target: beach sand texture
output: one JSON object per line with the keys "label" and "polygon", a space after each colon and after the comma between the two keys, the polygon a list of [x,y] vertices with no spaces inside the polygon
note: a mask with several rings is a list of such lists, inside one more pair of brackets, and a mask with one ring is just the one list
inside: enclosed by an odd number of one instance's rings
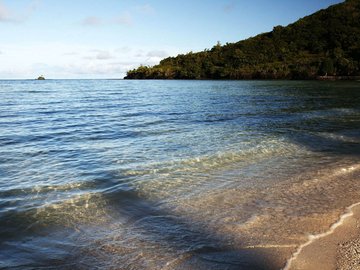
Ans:
{"label": "beach sand texture", "polygon": [[333,224],[327,232],[309,237],[309,241],[299,247],[299,249],[294,253],[292,258],[288,262],[284,269],[285,270],[291,269],[292,270],[319,270],[317,269],[335,270],[339,269],[344,270],[359,270],[360,268],[360,203],[356,203],[346,209],[346,211],[337,222]]}

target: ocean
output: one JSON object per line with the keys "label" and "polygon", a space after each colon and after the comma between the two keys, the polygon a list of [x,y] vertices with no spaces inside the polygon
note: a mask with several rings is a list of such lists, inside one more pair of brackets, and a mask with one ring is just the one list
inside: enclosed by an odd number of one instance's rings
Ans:
{"label": "ocean", "polygon": [[278,81],[212,81],[44,80],[1,80],[0,85],[0,269],[281,269],[300,245],[307,241],[309,235],[326,232],[332,224],[338,220],[347,207],[360,201],[360,82]]}

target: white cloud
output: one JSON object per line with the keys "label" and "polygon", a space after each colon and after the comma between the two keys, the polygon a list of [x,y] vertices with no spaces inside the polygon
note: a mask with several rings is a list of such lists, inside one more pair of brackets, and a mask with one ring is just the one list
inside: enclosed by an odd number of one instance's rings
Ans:
{"label": "white cloud", "polygon": [[158,63],[163,57],[168,56],[168,52],[173,56],[184,50],[182,49],[171,47],[164,47],[163,50],[158,50],[153,47],[141,47],[137,46],[129,47],[105,47],[93,48],[86,44],[51,42],[37,42],[35,43],[20,44],[6,43],[1,44],[1,51],[4,53],[1,55],[0,78],[4,79],[27,78],[36,78],[42,74],[47,78],[120,78],[124,77],[127,71],[137,67],[141,64],[146,65],[153,65]]}
{"label": "white cloud", "polygon": [[118,16],[114,17],[111,19],[105,19],[100,17],[94,16],[89,16],[83,19],[80,23],[84,26],[90,26],[94,27],[95,26],[99,26],[109,24],[114,24],[125,25],[129,26],[133,25],[133,19],[130,12],[124,12]]}
{"label": "white cloud", "polygon": [[129,12],[125,12],[120,15],[114,18],[113,21],[114,23],[122,25],[126,25],[130,26],[133,25],[133,20],[131,14]]}
{"label": "white cloud", "polygon": [[110,19],[108,18],[103,18],[96,16],[89,16],[85,18],[81,21],[81,24],[85,26],[98,26],[108,24],[116,24],[120,25],[131,26],[134,24],[133,15],[132,13],[136,12],[145,15],[151,15],[155,14],[155,10],[152,6],[148,4],[143,4],[145,5],[140,5],[136,6],[131,9],[132,12],[128,11],[125,11],[118,15]]}
{"label": "white cloud", "polygon": [[148,4],[143,4],[145,5],[139,5],[135,7],[135,10],[140,13],[143,14],[149,15],[153,15],[155,14],[155,10],[152,6]]}
{"label": "white cloud", "polygon": [[81,21],[81,23],[82,25],[87,26],[98,26],[103,24],[101,23],[103,23],[101,18],[94,16],[89,16],[85,18]]}
{"label": "white cloud", "polygon": [[116,57],[111,52],[107,50],[92,49],[88,51],[94,55],[88,56],[90,55],[82,57],[82,59],[89,60],[104,60],[115,59]]}
{"label": "white cloud", "polygon": [[96,59],[101,60],[105,60],[112,59],[115,57],[111,55],[110,52],[106,51],[101,51],[97,53],[96,58]]}
{"label": "white cloud", "polygon": [[140,57],[144,57],[145,55],[143,50],[142,49],[138,49],[135,54],[134,56],[138,58]]}
{"label": "white cloud", "polygon": [[126,72],[128,68],[128,64],[126,62],[125,64],[121,63],[108,63],[100,65],[94,62],[89,62],[81,64],[75,63],[74,65],[73,63],[58,67],[59,71],[63,74],[67,74],[67,76],[78,77],[73,75],[91,75],[94,77],[101,75],[101,77],[104,75],[111,77],[119,77],[119,79],[121,75]]}
{"label": "white cloud", "polygon": [[154,50],[150,51],[145,55],[149,57],[154,57],[163,58],[168,56],[169,55],[166,51],[162,50]]}
{"label": "white cloud", "polygon": [[0,1],[0,22],[16,22],[14,14],[2,3]]}
{"label": "white cloud", "polygon": [[26,7],[25,13],[25,17],[29,17],[31,14],[37,10],[41,3],[41,1],[39,0],[34,0],[34,2],[33,0],[27,8]]}
{"label": "white cloud", "polygon": [[125,46],[115,49],[115,52],[119,53],[123,53],[121,54],[125,53],[127,54],[131,52],[132,50],[133,49],[127,46]]}
{"label": "white cloud", "polygon": [[75,56],[80,54],[78,52],[70,51],[71,52],[66,52],[62,54],[65,56]]}
{"label": "white cloud", "polygon": [[40,3],[40,0],[36,0],[34,1],[33,1],[26,7],[22,10],[15,12],[9,9],[1,2],[0,3],[0,22],[17,23],[23,22],[27,20],[38,7]]}

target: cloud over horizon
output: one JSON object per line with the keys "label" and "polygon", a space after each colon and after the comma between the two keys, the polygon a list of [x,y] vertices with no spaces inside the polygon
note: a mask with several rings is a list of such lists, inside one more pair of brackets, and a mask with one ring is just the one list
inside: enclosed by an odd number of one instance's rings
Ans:
{"label": "cloud over horizon", "polygon": [[8,9],[1,1],[0,3],[0,22],[16,22],[17,20],[17,19],[13,12]]}
{"label": "cloud over horizon", "polygon": [[115,24],[129,26],[133,26],[134,24],[134,14],[149,15],[153,15],[156,13],[154,8],[149,4],[146,4],[142,5],[138,5],[131,8],[127,10],[123,11],[118,15],[111,18],[106,18],[95,15],[90,15],[81,20],[81,24],[84,26],[95,26]]}
{"label": "cloud over horizon", "polygon": [[[152,65],[156,64],[163,58],[169,55],[167,50],[159,50],[147,47],[132,47],[125,45],[121,47],[111,47],[103,48],[99,46],[94,48],[90,45],[82,45],[71,43],[39,43],[34,44],[2,45],[0,54],[3,65],[0,66],[0,78],[4,78],[8,79],[13,78],[35,78],[41,74],[48,78],[120,78],[124,77],[127,71],[141,65]],[[4,50],[7,54],[1,54]],[[137,54],[141,51],[141,56]],[[173,55],[178,52],[172,53]]]}
{"label": "cloud over horizon", "polygon": [[90,16],[86,17],[80,21],[80,24],[87,27],[95,27],[109,25],[114,24],[132,26],[133,24],[133,19],[130,13],[128,12],[123,12],[121,14],[110,19],[106,19],[96,16]]}
{"label": "cloud over horizon", "polygon": [[101,18],[94,16],[89,16],[85,18],[81,21],[81,24],[84,26],[97,26],[102,25],[103,22]]}
{"label": "cloud over horizon", "polygon": [[40,4],[40,0],[34,0],[29,3],[26,7],[21,10],[14,11],[10,9],[1,1],[0,2],[0,22],[5,23],[20,23],[26,21],[33,13],[38,7]]}
{"label": "cloud over horizon", "polygon": [[145,4],[143,5],[139,5],[135,7],[135,10],[140,13],[142,14],[149,15],[154,15],[155,13],[155,9],[149,4]]}
{"label": "cloud over horizon", "polygon": [[133,18],[130,12],[127,11],[120,14],[120,15],[113,18],[113,22],[116,24],[131,26],[133,25]]}
{"label": "cloud over horizon", "polygon": [[166,51],[162,50],[154,50],[150,51],[145,55],[149,57],[154,57],[163,58],[169,56],[169,55]]}

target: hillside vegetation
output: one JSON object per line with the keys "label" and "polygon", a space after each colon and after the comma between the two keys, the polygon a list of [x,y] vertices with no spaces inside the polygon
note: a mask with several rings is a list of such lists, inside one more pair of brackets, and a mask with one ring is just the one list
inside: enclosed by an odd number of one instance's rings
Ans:
{"label": "hillside vegetation", "polygon": [[271,32],[261,34],[245,40],[234,43],[229,43],[223,46],[217,44],[212,48],[196,53],[192,52],[164,59],[157,65],[151,67],[141,66],[136,69],[128,71],[125,79],[313,79],[319,76],[360,76],[360,0],[348,0],[343,3],[331,6],[301,19],[296,22],[285,27],[276,25]]}

